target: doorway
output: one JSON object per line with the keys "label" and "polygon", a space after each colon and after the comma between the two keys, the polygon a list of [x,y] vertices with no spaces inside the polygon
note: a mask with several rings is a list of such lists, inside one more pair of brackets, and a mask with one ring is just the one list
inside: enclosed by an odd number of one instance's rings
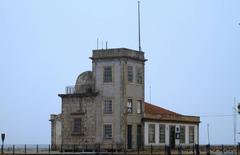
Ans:
{"label": "doorway", "polygon": [[142,129],[141,125],[137,125],[137,147],[140,148],[141,148],[142,142],[142,135],[141,132],[142,134]]}
{"label": "doorway", "polygon": [[127,131],[128,129],[127,136],[127,143],[128,141],[127,146],[128,149],[132,149],[132,125],[128,125]]}
{"label": "doorway", "polygon": [[175,126],[170,126],[169,129],[170,127],[169,134],[169,144],[171,149],[174,149],[175,147]]}

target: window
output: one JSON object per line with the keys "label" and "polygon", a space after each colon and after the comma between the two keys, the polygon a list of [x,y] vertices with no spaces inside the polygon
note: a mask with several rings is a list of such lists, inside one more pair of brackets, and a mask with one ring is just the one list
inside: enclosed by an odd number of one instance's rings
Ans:
{"label": "window", "polygon": [[128,66],[128,82],[132,83],[133,81],[133,66]]}
{"label": "window", "polygon": [[150,143],[155,143],[155,124],[149,124],[148,135],[149,144]]}
{"label": "window", "polygon": [[189,126],[189,143],[192,144],[194,143],[194,126]]}
{"label": "window", "polygon": [[112,112],[112,100],[105,100],[104,103],[104,113],[109,114],[113,113]]}
{"label": "window", "polygon": [[112,125],[110,124],[105,124],[104,127],[104,138],[108,139],[112,138]]}
{"label": "window", "polygon": [[112,66],[108,66],[104,67],[104,81],[105,83],[112,82]]}
{"label": "window", "polygon": [[80,118],[75,118],[73,121],[73,132],[75,133],[79,133],[80,135],[81,131],[81,127],[82,119]]}
{"label": "window", "polygon": [[164,124],[160,124],[159,127],[159,143],[165,143],[165,125]]}
{"label": "window", "polygon": [[136,71],[136,80],[137,84],[142,84],[143,82],[143,72],[142,68],[137,68]]}
{"label": "window", "polygon": [[127,106],[127,111],[128,113],[132,113],[133,111],[133,103],[132,99],[128,99]]}
{"label": "window", "polygon": [[180,143],[183,144],[185,143],[185,126],[180,126]]}
{"label": "window", "polygon": [[141,100],[137,100],[136,105],[137,103],[137,114],[143,113],[142,112],[142,101]]}

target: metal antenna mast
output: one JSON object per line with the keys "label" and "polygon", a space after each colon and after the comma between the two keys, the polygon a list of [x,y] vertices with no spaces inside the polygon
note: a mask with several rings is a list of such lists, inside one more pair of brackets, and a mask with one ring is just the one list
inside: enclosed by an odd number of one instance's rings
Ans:
{"label": "metal antenna mast", "polygon": [[139,51],[141,51],[141,34],[140,31],[141,33],[140,28],[140,1],[138,1],[138,35],[139,47]]}
{"label": "metal antenna mast", "polygon": [[234,135],[234,146],[236,143],[236,133],[237,123],[236,118],[237,120],[236,116],[237,118],[236,111],[236,97],[234,97],[234,101],[233,114],[233,121]]}
{"label": "metal antenna mast", "polygon": [[149,88],[150,88],[150,104],[151,102],[151,84]]}

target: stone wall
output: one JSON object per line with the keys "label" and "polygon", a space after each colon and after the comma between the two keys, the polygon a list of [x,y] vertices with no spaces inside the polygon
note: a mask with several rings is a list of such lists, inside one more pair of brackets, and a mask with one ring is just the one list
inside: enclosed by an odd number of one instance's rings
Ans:
{"label": "stone wall", "polygon": [[[81,95],[74,94],[70,95],[60,95],[62,98],[62,113],[63,117],[62,134],[62,143],[65,144],[91,144],[95,143],[96,123],[95,125],[96,120],[96,116],[95,111],[96,104],[95,100],[96,94],[83,94]],[[74,133],[73,130],[73,126],[74,122],[73,122],[75,118],[81,118],[82,122],[81,123],[81,133]]]}

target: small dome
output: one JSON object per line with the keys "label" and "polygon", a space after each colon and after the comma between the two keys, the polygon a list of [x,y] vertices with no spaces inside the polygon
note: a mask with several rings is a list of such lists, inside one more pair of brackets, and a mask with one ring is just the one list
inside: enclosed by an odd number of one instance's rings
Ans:
{"label": "small dome", "polygon": [[76,84],[74,85],[83,85],[92,83],[92,72],[90,71],[86,71],[82,73],[81,73],[78,77],[76,81]]}
{"label": "small dome", "polygon": [[75,88],[75,93],[83,93],[92,92],[93,88],[93,84],[92,73],[91,71],[88,71],[81,73],[78,77],[76,81]]}

